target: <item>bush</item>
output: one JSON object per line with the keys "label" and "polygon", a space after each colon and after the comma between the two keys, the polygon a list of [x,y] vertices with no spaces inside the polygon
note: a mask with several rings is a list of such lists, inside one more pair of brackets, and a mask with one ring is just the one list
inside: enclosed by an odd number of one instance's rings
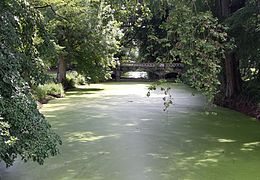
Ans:
{"label": "bush", "polygon": [[85,85],[86,84],[86,80],[84,76],[80,74],[78,74],[77,79],[77,84],[80,85]]}
{"label": "bush", "polygon": [[50,96],[61,98],[59,97],[64,97],[65,93],[64,92],[63,86],[60,84],[50,83],[46,83],[48,84],[40,85],[34,90],[35,99],[39,100],[40,101],[46,99],[47,95],[51,95]]}
{"label": "bush", "polygon": [[67,71],[66,79],[63,83],[65,89],[71,89],[76,87],[76,85],[82,85],[86,84],[86,81],[84,76],[80,74],[79,74],[75,71],[69,71],[68,73]]}
{"label": "bush", "polygon": [[33,95],[34,93],[34,98],[39,101],[41,101],[45,99],[46,99],[47,93],[46,87],[45,89],[41,84],[40,86],[39,86],[34,90]]}
{"label": "bush", "polygon": [[65,90],[72,89],[76,87],[76,83],[74,79],[70,79],[66,77],[67,78],[63,81],[62,85],[63,84]]}
{"label": "bush", "polygon": [[56,97],[64,97],[65,94],[64,91],[62,84],[49,83],[44,85],[43,85],[46,89],[48,95],[50,95]]}
{"label": "bush", "polygon": [[245,82],[245,86],[246,86],[243,92],[243,94],[244,94],[252,99],[253,102],[258,103],[260,102],[260,83],[255,80],[256,81]]}

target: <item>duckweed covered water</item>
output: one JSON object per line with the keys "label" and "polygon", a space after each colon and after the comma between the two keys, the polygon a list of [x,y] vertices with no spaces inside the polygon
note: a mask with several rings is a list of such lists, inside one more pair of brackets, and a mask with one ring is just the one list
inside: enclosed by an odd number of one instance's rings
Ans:
{"label": "duckweed covered water", "polygon": [[13,167],[7,169],[1,168],[1,179],[6,180],[176,180],[250,180],[260,179],[260,123],[249,117],[234,111],[222,108],[214,108],[215,113],[209,114],[205,113],[203,97],[197,96],[192,96],[190,91],[182,85],[174,85],[173,89],[174,105],[169,108],[167,112],[163,112],[163,95],[159,92],[153,93],[150,98],[146,98],[147,84],[125,83],[109,83],[100,85],[92,85],[76,91],[68,92],[66,98],[53,100],[43,107],[42,111],[63,140],[60,155],[48,159],[43,166],[30,162],[25,164],[18,160]]}

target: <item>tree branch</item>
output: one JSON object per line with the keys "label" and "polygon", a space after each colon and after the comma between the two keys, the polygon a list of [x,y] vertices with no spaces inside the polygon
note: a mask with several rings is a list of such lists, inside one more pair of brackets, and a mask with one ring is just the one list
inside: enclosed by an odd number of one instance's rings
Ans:
{"label": "tree branch", "polygon": [[50,8],[51,10],[54,14],[54,15],[59,17],[69,22],[69,20],[63,16],[62,16],[58,14],[57,14],[52,5],[46,4],[48,5],[40,6],[34,6],[35,9],[41,9]]}

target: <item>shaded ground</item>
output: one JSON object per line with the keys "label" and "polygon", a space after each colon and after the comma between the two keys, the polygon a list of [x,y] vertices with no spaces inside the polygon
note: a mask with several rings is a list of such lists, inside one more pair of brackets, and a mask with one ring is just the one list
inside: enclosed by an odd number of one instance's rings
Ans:
{"label": "shaded ground", "polygon": [[79,89],[68,93],[66,98],[53,100],[43,107],[42,111],[46,116],[63,140],[63,144],[60,155],[47,160],[43,167],[33,163],[24,164],[18,161],[14,166],[8,169],[2,168],[2,179],[7,180],[176,180],[190,179],[195,180],[231,180],[260,179],[260,172],[258,168],[260,164],[260,124],[254,119],[234,111],[222,108],[215,108],[216,114],[205,114],[202,97],[192,95],[185,87],[175,84],[173,94],[175,104],[166,112],[162,112],[163,106],[162,95],[158,93],[152,94],[150,98],[146,97],[146,84],[122,83],[107,83],[109,84],[91,86],[86,90]]}

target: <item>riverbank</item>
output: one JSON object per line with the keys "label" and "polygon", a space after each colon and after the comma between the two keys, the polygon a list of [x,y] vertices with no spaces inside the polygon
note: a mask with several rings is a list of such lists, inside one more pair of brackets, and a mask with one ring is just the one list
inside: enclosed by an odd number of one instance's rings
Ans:
{"label": "riverbank", "polygon": [[259,120],[260,120],[260,104],[253,103],[242,98],[235,98],[228,100],[219,98],[215,100],[215,104],[219,106],[231,109],[245,114],[255,118]]}

